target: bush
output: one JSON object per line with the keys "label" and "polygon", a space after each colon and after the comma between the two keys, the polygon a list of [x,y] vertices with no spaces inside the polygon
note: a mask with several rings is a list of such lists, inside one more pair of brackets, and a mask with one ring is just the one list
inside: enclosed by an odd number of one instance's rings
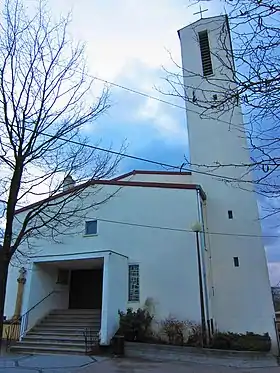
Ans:
{"label": "bush", "polygon": [[140,341],[142,342],[146,340],[149,335],[151,323],[153,318],[147,310],[139,309],[135,311],[131,308],[127,308],[127,312],[123,312],[119,311],[120,322],[118,334],[124,335],[126,341]]}
{"label": "bush", "polygon": [[168,338],[168,342],[169,344],[180,345],[184,345],[185,339],[185,333],[187,329],[189,323],[185,321],[181,321],[173,317],[169,317],[162,321],[161,322],[161,329],[164,334]]}
{"label": "bush", "polygon": [[190,322],[189,324],[190,330],[190,334],[187,343],[188,346],[195,347],[201,347],[202,345],[202,328],[200,324],[197,324],[193,322]]}
{"label": "bush", "polygon": [[270,351],[271,347],[271,340],[269,334],[265,333],[264,335],[257,334],[250,332],[245,333],[247,334],[241,334],[228,332],[226,333],[218,332],[213,335],[210,347],[214,349],[224,349],[242,351],[261,351],[266,352]]}

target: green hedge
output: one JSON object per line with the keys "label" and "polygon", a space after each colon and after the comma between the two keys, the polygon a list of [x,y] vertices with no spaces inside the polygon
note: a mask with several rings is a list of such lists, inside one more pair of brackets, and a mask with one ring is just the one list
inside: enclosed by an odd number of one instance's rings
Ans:
{"label": "green hedge", "polygon": [[249,332],[245,334],[232,333],[230,332],[224,333],[218,332],[213,335],[210,347],[214,349],[234,350],[241,351],[261,351],[266,352],[270,351],[271,347],[271,339],[268,333],[262,335]]}

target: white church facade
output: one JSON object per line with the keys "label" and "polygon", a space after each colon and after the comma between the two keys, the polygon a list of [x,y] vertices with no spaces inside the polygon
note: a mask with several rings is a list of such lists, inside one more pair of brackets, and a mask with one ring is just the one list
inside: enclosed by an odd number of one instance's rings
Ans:
{"label": "white church facade", "polygon": [[[102,344],[108,344],[118,327],[118,311],[131,307],[135,308],[142,307],[147,299],[152,300],[155,319],[159,321],[171,315],[181,320],[189,320],[200,323],[203,318],[208,332],[218,331],[269,333],[273,346],[277,345],[273,306],[264,247],[262,243],[256,196],[249,181],[245,190],[197,171],[193,165],[193,172],[169,172],[135,171],[111,180],[97,181],[86,188],[101,188],[100,193],[114,195],[107,202],[88,212],[75,231],[62,237],[58,243],[36,238],[37,250],[29,257],[22,301],[21,315],[37,304],[30,316],[23,332],[28,331],[53,310],[100,309],[100,336]],[[197,105],[189,103],[187,107],[187,116],[191,162],[196,165],[243,163],[249,163],[246,141],[234,127],[230,128],[222,122],[231,120],[226,112],[220,120],[202,119]],[[190,76],[184,73],[187,88],[186,94],[195,96],[199,101],[202,88],[206,90],[210,80],[220,79],[219,59],[212,56],[210,70],[203,63],[198,37],[207,35],[210,50],[217,48],[217,34],[222,29],[230,46],[229,31],[226,17],[220,16],[201,20],[179,31],[182,51],[183,68],[194,73]],[[11,267],[8,278],[5,314],[8,320],[13,316],[16,302],[18,268]],[[227,177],[240,179],[242,170],[228,167],[220,171]],[[241,108],[237,105],[231,118],[234,123],[242,123]],[[19,221],[34,205],[30,205],[18,211]],[[208,76],[204,78],[205,68]]]}

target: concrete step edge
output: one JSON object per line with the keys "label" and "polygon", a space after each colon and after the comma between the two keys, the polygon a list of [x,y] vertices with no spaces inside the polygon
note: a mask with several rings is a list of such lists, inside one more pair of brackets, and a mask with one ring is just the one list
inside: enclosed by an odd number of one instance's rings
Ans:
{"label": "concrete step edge", "polygon": [[[34,349],[38,349],[47,350],[45,349],[52,350],[50,349],[57,350],[57,349],[64,350],[84,350],[85,348],[84,346],[80,346],[76,347],[75,345],[71,346],[65,346],[65,347],[61,345],[59,346],[42,346],[39,344],[34,346]],[[23,343],[24,342],[18,342],[18,343],[12,346],[11,349],[16,349],[14,348],[23,349],[29,349],[33,348],[32,345]]]}
{"label": "concrete step edge", "polygon": [[85,349],[70,349],[70,348],[66,350],[67,349],[60,349],[62,348],[57,349],[53,348],[35,348],[29,347],[25,348],[21,346],[14,346],[9,350],[14,353],[34,354],[39,353],[54,354],[52,353],[59,354],[76,354],[74,353],[81,354],[85,354]]}
{"label": "concrete step edge", "polygon": [[101,314],[101,310],[93,310],[85,311],[87,310],[82,311],[76,310],[54,310],[50,312],[50,314],[61,315],[99,315]]}
{"label": "concrete step edge", "polygon": [[45,325],[45,326],[40,324],[40,325],[34,327],[33,330],[37,330],[41,329],[48,330],[75,330],[96,329],[100,329],[100,325],[81,325],[83,326],[73,325],[75,326],[67,325],[63,326],[59,325]]}
{"label": "concrete step edge", "polygon": [[57,316],[50,315],[45,317],[45,320],[50,320],[59,321],[63,320],[68,321],[87,321],[87,320],[100,321],[101,319],[102,318],[98,316],[90,317],[75,317],[59,316]]}
{"label": "concrete step edge", "polygon": [[74,320],[64,320],[66,319],[61,320],[45,319],[41,321],[41,325],[43,323],[50,324],[48,323],[59,324],[76,324],[78,325],[83,324],[81,325],[100,324],[101,322],[101,320],[91,320],[93,319],[86,320],[82,320],[78,321]]}
{"label": "concrete step edge", "polygon": [[57,341],[46,341],[38,340],[32,341],[24,340],[20,342],[21,345],[26,346],[30,346],[43,347],[47,346],[56,347],[66,347],[83,348],[85,347],[85,342],[83,341]]}
{"label": "concrete step edge", "polygon": [[57,339],[53,338],[54,339],[48,338],[42,338],[38,339],[34,338],[28,339],[29,338],[25,338],[20,342],[29,344],[32,343],[39,343],[46,344],[44,343],[53,344],[57,344],[55,343],[62,344],[70,344],[74,345],[76,344],[78,345],[85,344],[85,339],[81,338],[82,339],[73,339],[61,338]]}
{"label": "concrete step edge", "polygon": [[24,340],[22,341],[27,340],[41,339],[44,340],[57,340],[55,339],[62,340],[68,340],[75,341],[84,340],[84,339],[83,335],[78,336],[66,335],[65,336],[42,334],[36,334],[32,335],[27,335],[21,339]]}
{"label": "concrete step edge", "polygon": [[[62,330],[63,331],[57,330],[34,330],[34,331],[27,333],[26,336],[29,335],[51,335],[55,336],[58,335],[75,336],[84,335],[84,330],[79,331],[75,330],[68,331]],[[92,330],[92,333],[98,333],[100,329],[94,329],[96,330]]]}

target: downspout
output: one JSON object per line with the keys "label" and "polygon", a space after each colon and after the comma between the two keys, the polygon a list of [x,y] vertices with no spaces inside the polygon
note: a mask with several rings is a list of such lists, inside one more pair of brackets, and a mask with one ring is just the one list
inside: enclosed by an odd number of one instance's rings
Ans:
{"label": "downspout", "polygon": [[202,267],[203,277],[204,299],[206,318],[208,330],[208,334],[210,335],[210,324],[209,303],[209,298],[207,282],[206,270],[205,261],[205,249],[206,245],[205,234],[205,229],[203,215],[201,205],[201,201],[200,192],[198,189],[196,190],[197,194],[198,218],[199,223],[200,223],[202,228],[202,232],[200,232],[200,238],[201,246],[200,244],[201,252]]}

